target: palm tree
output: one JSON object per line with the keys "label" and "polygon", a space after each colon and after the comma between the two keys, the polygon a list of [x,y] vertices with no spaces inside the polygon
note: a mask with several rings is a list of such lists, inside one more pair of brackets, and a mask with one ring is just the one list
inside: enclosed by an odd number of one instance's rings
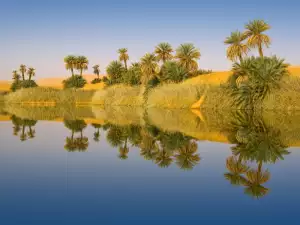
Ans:
{"label": "palm tree", "polygon": [[237,157],[231,156],[227,158],[226,162],[226,166],[229,171],[229,173],[225,173],[224,176],[227,180],[229,180],[232,185],[240,185],[245,184],[246,180],[241,174],[245,174],[249,169],[247,165],[243,164],[241,161],[241,157],[238,159],[235,158]]}
{"label": "palm tree", "polygon": [[128,51],[127,48],[122,48],[118,50],[119,55],[119,59],[120,61],[124,61],[124,65],[126,70],[127,70],[127,62],[129,59]]}
{"label": "palm tree", "polygon": [[245,35],[248,39],[247,44],[248,42],[249,47],[256,48],[258,48],[259,54],[262,58],[263,56],[263,46],[269,47],[269,46],[271,43],[270,37],[267,35],[262,32],[264,32],[270,29],[270,26],[263,20],[254,20],[245,25],[246,32],[245,30]]}
{"label": "palm tree", "polygon": [[106,71],[109,78],[112,83],[113,84],[122,82],[121,81],[121,80],[123,73],[125,69],[121,62],[119,61],[113,61],[107,66]]}
{"label": "palm tree", "polygon": [[76,60],[76,70],[77,68],[80,72],[80,76],[82,76],[83,70],[87,70],[88,69],[88,65],[89,61],[88,61],[87,57],[83,56],[78,56]]}
{"label": "palm tree", "polygon": [[262,162],[260,162],[258,166],[258,169],[253,169],[249,170],[246,174],[246,182],[244,183],[245,189],[245,193],[257,198],[259,198],[265,196],[269,191],[269,189],[261,185],[267,182],[270,178],[270,174],[268,170],[264,171],[262,171]]}
{"label": "palm tree", "polygon": [[99,74],[100,76],[100,65],[97,65],[93,66],[93,71],[96,76],[97,74],[97,78],[100,79]]}
{"label": "palm tree", "polygon": [[12,75],[13,73],[13,80],[17,81],[16,82],[20,80],[20,75],[19,75],[17,70],[13,70]]}
{"label": "palm tree", "polygon": [[179,64],[185,68],[190,72],[192,71],[196,71],[198,69],[198,65],[197,60],[199,60],[201,55],[199,49],[195,48],[195,46],[194,45],[190,43],[185,43],[187,44],[182,44],[176,49],[176,53],[175,58],[177,58],[179,60]]}
{"label": "palm tree", "polygon": [[73,55],[69,55],[64,58],[65,67],[66,69],[71,71],[72,77],[74,76],[74,69],[76,68],[77,58],[77,57]]}
{"label": "palm tree", "polygon": [[32,76],[35,76],[35,69],[31,67],[29,67],[27,73],[29,77],[29,82],[31,80]]}
{"label": "palm tree", "polygon": [[248,46],[244,43],[243,42],[246,38],[246,36],[239,31],[234,31],[236,32],[232,32],[230,36],[226,38],[226,39],[224,42],[225,44],[230,45],[227,49],[227,56],[230,60],[235,61],[237,60],[238,58],[241,63],[243,55],[247,55],[247,54],[249,50]]}
{"label": "palm tree", "polygon": [[196,154],[197,150],[197,143],[193,141],[189,142],[184,146],[183,146],[179,149],[177,151],[175,155],[176,160],[176,164],[182,169],[186,170],[190,170],[191,169],[200,162],[200,158],[199,154]]}
{"label": "palm tree", "polygon": [[150,79],[154,77],[158,72],[159,69],[157,61],[157,56],[156,58],[155,54],[146,53],[141,59],[141,64],[140,62],[142,74],[141,80],[142,84],[146,85]]}
{"label": "palm tree", "polygon": [[26,70],[26,65],[22,64],[20,65],[20,69],[19,69],[22,75],[22,79],[25,80],[25,75],[27,68]]}
{"label": "palm tree", "polygon": [[163,43],[158,44],[155,48],[155,53],[157,57],[158,61],[160,61],[161,60],[164,64],[167,60],[171,60],[173,58],[172,54],[173,50],[171,45],[168,43],[163,42]]}

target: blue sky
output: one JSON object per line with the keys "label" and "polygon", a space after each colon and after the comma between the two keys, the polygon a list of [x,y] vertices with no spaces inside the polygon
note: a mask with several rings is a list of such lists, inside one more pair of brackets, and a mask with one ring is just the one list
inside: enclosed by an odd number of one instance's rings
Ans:
{"label": "blue sky", "polygon": [[[76,54],[85,55],[89,58],[91,66],[100,63],[102,72],[110,61],[117,59],[117,49],[123,47],[128,48],[131,61],[136,61],[147,52],[152,52],[156,44],[163,41],[170,42],[175,49],[180,43],[192,42],[200,49],[202,56],[199,62],[202,68],[217,70],[229,69],[231,64],[225,57],[226,48],[223,43],[224,39],[233,31],[237,29],[243,30],[244,24],[253,19],[264,19],[273,27],[268,33],[272,39],[272,47],[265,52],[269,54],[276,54],[285,58],[291,64],[300,64],[299,50],[300,24],[300,4],[297,0],[283,1],[255,0],[250,1],[222,0],[199,0],[171,1],[167,0],[137,1],[133,0],[125,1],[104,1],[86,0],[82,1],[56,0],[49,1],[31,0],[22,1],[12,0],[0,1],[1,5],[0,12],[0,28],[1,32],[0,39],[1,46],[0,57],[1,64],[0,69],[0,79],[10,79],[12,70],[22,63],[35,67],[38,77],[62,76],[69,73],[64,69],[63,58],[69,54]],[[89,68],[89,73],[93,72]]]}

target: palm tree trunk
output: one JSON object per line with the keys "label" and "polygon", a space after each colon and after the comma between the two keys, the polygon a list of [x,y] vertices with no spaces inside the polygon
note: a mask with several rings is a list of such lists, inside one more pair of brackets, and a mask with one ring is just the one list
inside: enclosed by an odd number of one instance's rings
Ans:
{"label": "palm tree trunk", "polygon": [[261,43],[259,46],[259,53],[260,57],[264,57],[262,47]]}
{"label": "palm tree trunk", "polygon": [[72,78],[74,75],[74,69],[72,67],[71,70]]}
{"label": "palm tree trunk", "polygon": [[73,141],[74,137],[74,131],[72,130],[71,140]]}
{"label": "palm tree trunk", "polygon": [[98,81],[100,78],[99,73],[97,73]]}
{"label": "palm tree trunk", "polygon": [[31,79],[31,75],[29,73],[29,82]]}
{"label": "palm tree trunk", "polygon": [[22,129],[22,136],[24,136],[25,132],[25,126],[23,124]]}
{"label": "palm tree trunk", "polygon": [[124,60],[125,69],[127,70],[127,60]]}
{"label": "palm tree trunk", "polygon": [[22,78],[24,82],[25,79],[24,72],[22,72]]}
{"label": "palm tree trunk", "polygon": [[81,141],[83,138],[83,131],[81,129],[80,133],[81,131]]}
{"label": "palm tree trunk", "polygon": [[243,56],[239,55],[239,61],[242,62],[242,57]]}
{"label": "palm tree trunk", "polygon": [[80,76],[82,76],[83,69],[81,67],[80,72]]}

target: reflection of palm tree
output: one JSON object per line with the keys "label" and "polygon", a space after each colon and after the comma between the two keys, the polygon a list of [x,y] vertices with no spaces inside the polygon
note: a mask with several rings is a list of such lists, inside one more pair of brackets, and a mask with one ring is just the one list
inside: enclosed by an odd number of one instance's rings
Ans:
{"label": "reflection of palm tree", "polygon": [[230,156],[226,161],[226,166],[229,171],[229,173],[225,173],[224,176],[227,180],[229,180],[232,185],[240,185],[245,184],[246,180],[241,174],[243,174],[247,172],[249,168],[248,167],[248,166],[242,163],[240,159],[238,160],[233,156]]}
{"label": "reflection of palm tree", "polygon": [[77,147],[76,145],[76,141],[74,139],[74,134],[73,132],[71,137],[66,137],[66,142],[64,148],[70,152],[75,151]]}
{"label": "reflection of palm tree", "polygon": [[112,127],[111,125],[111,127],[107,133],[107,140],[111,145],[111,146],[115,147],[120,146],[123,142],[122,137],[123,139],[123,135],[122,128],[118,127],[113,125]]}
{"label": "reflection of palm tree", "polygon": [[75,143],[78,150],[81,151],[86,151],[89,145],[88,139],[87,137],[83,137],[81,133],[81,136],[75,139]]}
{"label": "reflection of palm tree", "polygon": [[129,148],[127,146],[127,139],[126,137],[124,144],[124,146],[120,147],[119,150],[119,158],[124,160],[128,158]]}
{"label": "reflection of palm tree", "polygon": [[[66,137],[65,149],[71,152],[78,150],[81,151],[85,151],[88,147],[88,138],[83,136],[83,129],[87,126],[84,120],[64,120],[64,124],[68,129],[72,131],[71,136],[72,137]],[[80,132],[80,137],[76,138],[74,138],[74,134]]]}
{"label": "reflection of palm tree", "polygon": [[27,134],[25,132],[25,125],[23,125],[22,128],[22,132],[20,136],[20,140],[23,141],[27,140]]}
{"label": "reflection of palm tree", "polygon": [[176,163],[181,169],[188,170],[192,169],[194,166],[200,162],[200,158],[199,154],[196,154],[197,150],[197,143],[193,141],[191,142],[190,142],[184,146],[183,146],[179,149],[175,155],[176,161]]}
{"label": "reflection of palm tree", "polygon": [[172,163],[173,162],[172,153],[170,153],[164,150],[164,149],[160,151],[159,151],[155,159],[155,163],[160,167],[162,168],[166,168],[170,166]]}
{"label": "reflection of palm tree", "polygon": [[140,150],[140,155],[144,157],[144,159],[149,160],[153,160],[155,159],[158,152],[157,149],[158,149],[157,146],[155,139],[147,132],[143,131],[142,134],[142,139],[140,144],[141,152]]}
{"label": "reflection of palm tree", "polygon": [[29,126],[29,131],[27,133],[28,137],[31,139],[35,137],[35,130],[31,128],[33,127]]}
{"label": "reflection of palm tree", "polygon": [[247,179],[245,183],[244,182],[244,186],[246,186],[245,191],[245,193],[257,198],[263,197],[264,196],[268,193],[269,189],[261,185],[265,183],[270,179],[270,174],[268,170],[264,171],[262,171],[262,163],[260,162],[257,170],[253,169],[249,170],[246,174]]}
{"label": "reflection of palm tree", "polygon": [[92,139],[96,142],[99,142],[100,136],[100,128],[103,127],[99,124],[94,124],[93,122],[92,126],[97,130],[94,132],[94,138]]}

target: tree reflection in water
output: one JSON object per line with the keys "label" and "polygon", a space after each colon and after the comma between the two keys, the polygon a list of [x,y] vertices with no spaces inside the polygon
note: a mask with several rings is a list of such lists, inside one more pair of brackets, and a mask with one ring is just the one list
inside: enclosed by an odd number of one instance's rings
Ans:
{"label": "tree reflection in water", "polygon": [[36,125],[37,121],[35,120],[23,119],[14,115],[10,117],[13,124],[13,133],[15,136],[19,136],[21,141],[25,141],[29,139],[33,139],[35,136],[35,131],[34,126]]}
{"label": "tree reflection in water", "polygon": [[[279,130],[266,125],[261,115],[252,111],[239,111],[231,118],[235,118],[232,122],[231,133],[228,135],[232,144],[235,145],[231,148],[233,156],[227,157],[226,166],[229,172],[224,174],[224,176],[231,184],[245,186],[244,192],[249,195],[255,198],[260,198],[266,195],[269,191],[269,189],[263,186],[270,178],[270,172],[263,169],[263,163],[276,163],[279,159],[283,160],[285,155],[289,154],[281,139],[281,135]],[[246,165],[251,163],[255,163],[257,167],[253,168]]]}
{"label": "tree reflection in water", "polygon": [[[83,131],[87,126],[87,124],[83,121],[85,120],[64,120],[64,126],[70,130],[71,130],[71,135],[70,137],[66,137],[66,140],[64,148],[68,151],[71,152],[77,151],[81,152],[86,151],[89,145],[89,142],[87,137],[83,136]],[[74,137],[75,133],[80,133],[79,137]]]}

